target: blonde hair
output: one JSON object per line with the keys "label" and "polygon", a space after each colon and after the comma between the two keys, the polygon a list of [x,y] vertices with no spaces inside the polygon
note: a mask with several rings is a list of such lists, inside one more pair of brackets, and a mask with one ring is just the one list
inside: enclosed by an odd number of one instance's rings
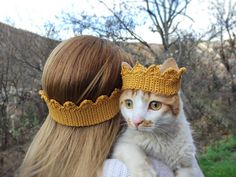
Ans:
{"label": "blonde hair", "polygon": [[[47,94],[50,99],[54,99],[62,104],[66,101],[71,101],[77,104],[86,99],[95,101],[98,96],[103,95],[110,95],[115,88],[121,88],[121,78],[120,73],[122,60],[132,64],[130,56],[121,49],[112,43],[106,40],[91,36],[75,37],[60,43],[53,51],[45,64],[42,79],[42,85],[43,89]],[[55,122],[49,115],[36,135],[27,153],[20,169],[19,176],[25,177],[96,177],[104,161],[108,157],[114,142],[120,129],[121,116],[118,113],[113,119],[94,126],[82,127],[70,127],[61,125]]]}

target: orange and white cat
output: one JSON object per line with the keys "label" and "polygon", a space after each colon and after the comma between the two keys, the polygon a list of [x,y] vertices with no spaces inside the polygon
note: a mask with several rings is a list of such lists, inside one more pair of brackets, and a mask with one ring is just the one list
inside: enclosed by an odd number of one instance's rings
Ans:
{"label": "orange and white cat", "polygon": [[[126,121],[128,126],[124,133],[118,139],[113,152],[113,157],[121,160],[126,164],[130,173],[131,177],[156,177],[157,175],[150,162],[149,157],[153,157],[162,161],[173,171],[176,177],[197,177],[193,164],[196,161],[195,156],[195,148],[189,124],[186,119],[183,109],[183,105],[179,94],[171,96],[162,96],[154,93],[146,92],[139,90],[124,90],[121,95],[120,100],[120,109],[122,114]],[[172,60],[168,60],[161,66],[161,71],[163,71],[170,67],[178,69],[176,62]],[[128,65],[126,62],[122,64]]]}

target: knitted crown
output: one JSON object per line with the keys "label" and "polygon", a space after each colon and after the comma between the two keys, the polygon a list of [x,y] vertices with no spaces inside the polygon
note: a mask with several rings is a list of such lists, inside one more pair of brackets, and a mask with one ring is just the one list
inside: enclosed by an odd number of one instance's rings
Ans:
{"label": "knitted crown", "polygon": [[127,64],[122,64],[122,72],[121,70],[123,84],[122,87],[123,90],[128,89],[140,89],[146,91],[155,93],[168,96],[173,95],[178,93],[180,86],[180,82],[182,74],[186,71],[186,68],[184,67],[177,69],[170,67],[163,71],[161,71],[161,66],[163,65],[152,65],[147,68],[142,65],[138,63],[136,63],[136,64],[133,68],[131,67]]}
{"label": "knitted crown", "polygon": [[119,112],[119,101],[120,91],[116,88],[109,97],[105,95],[99,96],[95,102],[94,102],[90,100],[85,100],[81,102],[79,106],[78,106],[74,103],[70,101],[66,101],[62,106],[60,103],[53,99],[49,99],[45,91],[41,90],[40,89],[39,93],[41,97],[46,103],[49,110],[49,113],[54,120],[59,123],[63,125],[72,126],[88,126],[98,124],[111,119]]}

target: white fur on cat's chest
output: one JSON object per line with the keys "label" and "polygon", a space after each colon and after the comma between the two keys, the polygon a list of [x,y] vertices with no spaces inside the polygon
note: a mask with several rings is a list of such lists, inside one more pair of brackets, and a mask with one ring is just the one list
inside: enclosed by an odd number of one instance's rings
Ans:
{"label": "white fur on cat's chest", "polygon": [[[173,169],[177,168],[178,164],[179,156],[183,157],[184,153],[185,145],[180,142],[179,143],[183,145],[179,146],[177,144],[178,140],[173,141],[169,140],[166,139],[162,137],[158,137],[158,135],[151,135],[150,133],[146,132],[140,132],[136,130],[128,130],[120,137],[120,141],[126,143],[130,144],[134,144],[140,147],[146,154],[147,155],[155,158],[160,160],[165,163],[172,169]],[[192,152],[194,151],[194,147],[192,145]],[[179,139],[178,137],[175,138]]]}

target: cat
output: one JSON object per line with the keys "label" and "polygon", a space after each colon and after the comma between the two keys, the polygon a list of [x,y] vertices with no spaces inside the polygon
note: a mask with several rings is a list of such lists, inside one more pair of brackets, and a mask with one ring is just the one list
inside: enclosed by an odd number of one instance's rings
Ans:
{"label": "cat", "polygon": [[[183,110],[183,104],[180,97],[180,93],[170,96],[163,96],[153,93],[143,91],[139,89],[140,90],[124,90],[120,97],[120,111],[127,123],[127,128],[119,137],[114,147],[112,157],[119,159],[127,165],[131,177],[156,177],[157,173],[151,165],[149,157],[153,157],[162,161],[173,171],[176,177],[195,177],[193,166],[193,162],[195,159],[195,147],[192,136],[190,127]],[[160,71],[162,72],[171,67],[177,70],[179,69],[174,59],[169,59],[161,65]],[[131,68],[126,62],[121,64]]]}

